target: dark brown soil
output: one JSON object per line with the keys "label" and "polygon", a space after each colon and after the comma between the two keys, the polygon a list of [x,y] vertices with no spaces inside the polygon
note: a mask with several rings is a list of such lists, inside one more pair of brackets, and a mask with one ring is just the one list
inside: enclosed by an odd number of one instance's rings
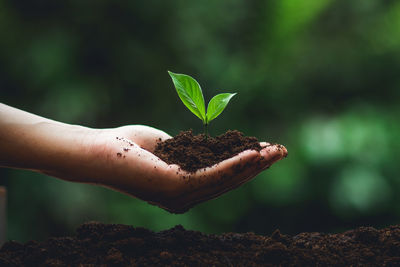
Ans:
{"label": "dark brown soil", "polygon": [[124,225],[110,225],[98,223],[87,223],[77,228],[77,235],[73,237],[52,238],[40,243],[33,241],[22,244],[11,241],[6,243],[0,250],[0,266],[76,266],[80,265],[141,266],[280,266],[400,266],[400,226],[391,226],[380,230],[370,227],[363,227],[338,234],[304,233],[295,236],[283,235],[277,230],[270,236],[260,236],[253,233],[227,233],[219,235],[209,235],[194,231],[187,231],[181,226],[156,233],[143,228],[136,228]]}
{"label": "dark brown soil", "polygon": [[211,166],[217,163],[236,155],[245,150],[251,149],[260,151],[261,147],[257,138],[244,136],[241,132],[235,130],[233,131],[229,130],[225,134],[215,137],[208,137],[206,141],[204,134],[196,135],[194,136],[192,131],[181,131],[179,135],[158,144],[154,152],[154,154],[169,164],[178,164],[182,169],[190,172],[194,172],[199,169]]}

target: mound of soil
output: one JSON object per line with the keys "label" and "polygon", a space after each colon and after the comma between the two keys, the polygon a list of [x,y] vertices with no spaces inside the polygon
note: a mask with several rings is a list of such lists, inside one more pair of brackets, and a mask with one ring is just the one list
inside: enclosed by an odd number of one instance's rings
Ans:
{"label": "mound of soil", "polygon": [[230,130],[219,136],[205,138],[204,134],[196,135],[194,136],[192,130],[187,131],[183,131],[175,137],[159,143],[156,147],[154,154],[169,164],[178,164],[182,169],[190,172],[194,172],[199,169],[211,166],[217,163],[234,156],[245,150],[251,149],[259,151],[262,149],[257,138],[244,136],[241,132],[234,130]]}
{"label": "mound of soil", "polygon": [[54,266],[76,266],[82,264],[120,266],[274,266],[278,265],[287,266],[330,266],[334,265],[347,266],[400,266],[400,226],[392,226],[380,230],[370,227],[363,227],[338,234],[304,233],[295,236],[283,235],[277,230],[270,236],[262,236],[251,233],[228,233],[217,235],[185,230],[182,226],[177,226],[171,229],[156,233],[144,228],[135,228],[128,225],[92,223],[84,224],[78,228],[76,236],[72,237],[53,238],[41,243],[30,241],[25,244],[9,241],[0,250],[0,266],[35,266],[39,265]]}

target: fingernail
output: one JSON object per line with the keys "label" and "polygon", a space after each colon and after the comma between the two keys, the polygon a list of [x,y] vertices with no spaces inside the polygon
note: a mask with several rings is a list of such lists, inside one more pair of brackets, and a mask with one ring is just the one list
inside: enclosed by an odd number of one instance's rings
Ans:
{"label": "fingernail", "polygon": [[285,156],[285,159],[288,155],[288,152],[285,146],[281,145],[277,145],[279,150],[279,152],[280,150],[284,158]]}

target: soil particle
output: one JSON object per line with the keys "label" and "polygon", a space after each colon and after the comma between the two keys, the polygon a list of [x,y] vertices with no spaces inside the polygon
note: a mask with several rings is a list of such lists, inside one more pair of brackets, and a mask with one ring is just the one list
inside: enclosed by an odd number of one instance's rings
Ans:
{"label": "soil particle", "polygon": [[215,137],[208,137],[206,141],[204,134],[194,135],[190,129],[189,131],[184,131],[173,138],[158,143],[155,149],[154,154],[169,164],[177,164],[184,170],[191,172],[195,172],[196,170],[211,166],[224,160],[234,156],[245,150],[251,149],[259,151],[262,149],[257,138],[244,136],[241,132],[235,130],[233,131],[230,130],[223,134],[214,138]]}
{"label": "soil particle", "polygon": [[228,233],[217,235],[186,230],[181,226],[156,233],[146,229],[117,224],[104,224],[92,222],[81,225],[77,230],[76,236],[72,237],[51,238],[41,243],[30,241],[24,244],[13,241],[5,243],[0,250],[0,266],[74,266],[85,265],[96,266],[100,265],[121,266],[296,266],[400,266],[400,225],[392,226],[380,230],[370,227],[364,227],[337,234],[309,233],[302,233],[295,236],[284,235],[277,230],[273,232],[271,236],[262,236],[251,233]]}
{"label": "soil particle", "polygon": [[126,143],[130,145],[131,146],[135,145],[134,144],[133,142],[128,139],[121,137],[116,137],[116,139]]}

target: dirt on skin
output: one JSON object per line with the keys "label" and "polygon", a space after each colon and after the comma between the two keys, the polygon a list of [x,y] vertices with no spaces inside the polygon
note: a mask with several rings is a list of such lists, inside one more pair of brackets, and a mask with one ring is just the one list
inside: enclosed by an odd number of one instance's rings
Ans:
{"label": "dirt on skin", "polygon": [[190,172],[194,172],[199,169],[211,166],[224,160],[234,156],[245,150],[251,149],[259,151],[262,149],[256,137],[247,137],[237,130],[230,130],[219,136],[205,138],[204,134],[194,135],[190,129],[189,131],[183,131],[175,137],[159,143],[157,145],[154,154],[169,164],[178,164],[182,169]]}
{"label": "dirt on skin", "polygon": [[131,226],[116,224],[105,224],[93,222],[81,225],[77,230],[76,236],[70,237],[52,238],[40,243],[33,241],[22,244],[12,241],[5,243],[0,250],[0,266],[77,266],[82,264],[92,266],[242,266],[400,266],[400,225],[392,226],[380,230],[370,227],[364,227],[337,234],[309,233],[302,233],[295,236],[284,235],[277,230],[270,236],[262,236],[251,233],[228,233],[217,235],[185,230],[182,226],[177,226],[171,229],[156,233],[144,228],[135,228]]}

